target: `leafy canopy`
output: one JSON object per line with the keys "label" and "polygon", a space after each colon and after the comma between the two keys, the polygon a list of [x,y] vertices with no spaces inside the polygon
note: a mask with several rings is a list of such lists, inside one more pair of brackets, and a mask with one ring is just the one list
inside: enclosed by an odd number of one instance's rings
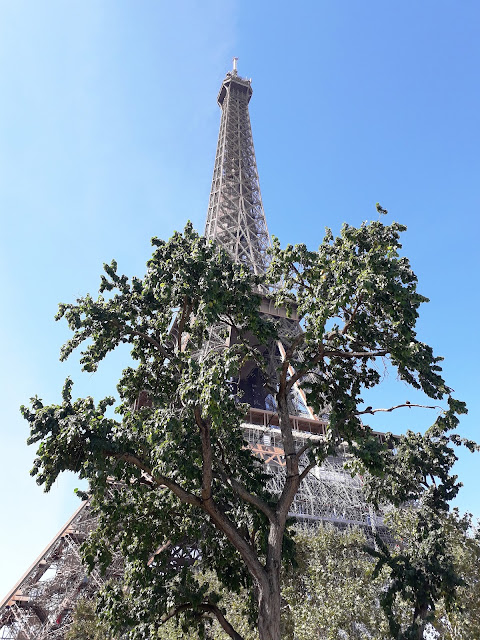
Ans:
{"label": "leafy canopy", "polygon": [[[402,225],[374,222],[355,228],[345,225],[336,239],[329,230],[316,253],[303,245],[281,247],[275,239],[266,277],[253,276],[246,266],[234,263],[225,251],[197,235],[189,224],[167,242],[156,239],[144,279],[119,276],[115,262],[105,266],[97,299],[88,295],[71,304],[61,304],[57,318],[66,318],[73,335],[61,351],[62,360],[80,346],[82,369],[94,372],[106,355],[123,343],[129,344],[134,365],[124,369],[118,384],[119,404],[111,396],[97,403],[91,398],[73,400],[71,379],[66,381],[60,404],[45,405],[37,398],[22,412],[32,428],[29,443],[39,444],[32,474],[47,491],[61,472],[68,469],[89,480],[92,505],[99,524],[82,550],[88,565],[106,571],[115,553],[121,552],[125,567],[124,584],[110,584],[101,595],[101,608],[115,633],[129,629],[129,638],[154,638],[159,624],[177,615],[185,630],[195,625],[200,635],[205,634],[205,617],[214,616],[231,638],[242,639],[230,625],[221,606],[221,590],[234,593],[247,589],[251,620],[257,620],[261,640],[280,638],[280,570],[294,558],[288,522],[289,509],[304,477],[327,456],[336,454],[340,445],[349,444],[349,469],[366,477],[365,493],[374,506],[415,502],[418,508],[417,545],[395,556],[379,543],[373,551],[379,573],[388,567],[392,578],[384,600],[393,638],[418,638],[440,598],[452,604],[459,581],[440,524],[460,486],[452,471],[454,447],[464,443],[473,451],[477,446],[452,433],[465,406],[451,396],[431,347],[417,339],[415,328],[419,306],[427,299],[416,291],[417,279],[407,259],[400,256]],[[412,433],[380,442],[364,420],[382,409],[362,408],[362,393],[381,383],[377,364],[385,360],[396,369],[399,378],[438,402],[446,398],[448,404],[425,435]],[[266,472],[246,446],[241,425],[247,413],[237,384],[245,367],[254,363],[260,370],[264,386],[274,395],[284,450],[285,480],[279,496],[268,489]],[[298,451],[287,401],[295,386],[303,389],[308,405],[318,414],[328,411],[329,425],[325,439],[307,440]],[[277,307],[301,318],[301,330],[284,334],[281,322],[260,313],[261,290]],[[411,619],[406,627],[396,619],[396,596],[410,603]],[[272,370],[268,347],[281,341],[284,347],[283,361]],[[204,569],[216,576],[218,589],[199,577]],[[387,411],[412,405],[400,403]]]}

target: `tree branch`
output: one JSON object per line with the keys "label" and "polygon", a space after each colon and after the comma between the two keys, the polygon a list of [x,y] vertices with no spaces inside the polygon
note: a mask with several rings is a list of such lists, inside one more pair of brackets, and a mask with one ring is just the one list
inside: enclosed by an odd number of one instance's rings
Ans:
{"label": "tree branch", "polygon": [[291,366],[290,364],[290,360],[295,350],[304,340],[305,336],[303,332],[295,337],[286,350],[280,340],[277,343],[283,359],[280,380],[280,388],[285,388],[287,394],[296,380],[292,381],[292,376],[287,382],[287,374]]}
{"label": "tree branch", "polygon": [[367,409],[362,411],[355,412],[355,415],[374,414],[378,412],[391,412],[397,409],[406,407],[411,408],[413,407],[431,409],[443,409],[439,406],[431,406],[427,405],[417,404],[406,402],[406,403],[393,406],[389,408],[382,408],[372,409],[371,407],[367,407]]}
{"label": "tree branch", "polygon": [[240,327],[238,327],[234,320],[231,316],[230,314],[225,314],[221,319],[222,322],[236,330],[240,336],[242,335],[242,331]]}
{"label": "tree branch", "polygon": [[166,358],[172,357],[162,344],[147,334],[139,331],[132,328],[127,325],[124,325],[116,320],[112,319],[109,321],[115,326],[122,330],[127,334],[134,335],[142,338],[157,348],[162,354]]}
{"label": "tree branch", "polygon": [[133,454],[120,454],[113,452],[105,451],[105,455],[130,463],[143,471],[152,478],[158,487],[164,486],[171,490],[182,502],[194,505],[200,508],[208,514],[216,527],[225,534],[227,538],[242,557],[247,567],[260,584],[267,585],[267,578],[264,568],[258,558],[256,551],[251,545],[239,532],[237,528],[225,513],[218,510],[217,506],[211,498],[211,494],[206,500],[195,495],[185,490],[179,485],[167,477],[152,473],[152,471]]}
{"label": "tree branch", "polygon": [[371,358],[383,356],[388,355],[388,350],[382,350],[366,352],[351,352],[335,350],[327,350],[322,354],[326,357],[354,358]]}
{"label": "tree branch", "polygon": [[309,443],[301,447],[295,454],[298,460],[300,460],[300,458],[307,450],[311,448],[311,444]]}
{"label": "tree branch", "polygon": [[197,406],[194,411],[195,419],[197,425],[199,429],[202,446],[202,500],[205,502],[212,499],[211,484],[212,486],[212,454],[209,424],[202,418],[200,408]]}
{"label": "tree branch", "polygon": [[237,480],[225,470],[225,467],[220,460],[216,459],[217,465],[219,466],[220,476],[233,490],[240,498],[258,509],[268,518],[270,522],[276,522],[276,516],[274,511],[270,508],[266,502],[259,497],[250,493],[244,486],[242,483]]}
{"label": "tree branch", "polygon": [[295,372],[288,381],[287,386],[287,390],[289,390],[303,377],[312,371],[312,368],[321,361],[325,354],[323,344],[319,346],[320,351],[311,362],[309,367],[305,369],[301,369]]}
{"label": "tree branch", "polygon": [[212,613],[217,619],[219,623],[226,633],[234,640],[244,640],[242,636],[236,632],[232,625],[227,620],[218,606],[210,603],[201,603],[195,606],[191,603],[186,603],[170,610],[162,619],[160,624],[165,624],[167,621],[185,611],[190,610],[194,611],[199,610],[205,612]]}
{"label": "tree branch", "polygon": [[133,465],[147,474],[158,487],[164,486],[171,490],[181,501],[195,506],[202,507],[202,500],[193,494],[185,490],[179,485],[165,476],[154,474],[149,467],[143,463],[134,455],[125,453],[121,454],[109,451],[104,451],[105,455],[121,461],[122,460]]}
{"label": "tree branch", "polygon": [[[388,355],[388,350],[382,350],[366,352],[350,352],[335,350],[325,350],[323,343],[319,347],[319,353],[311,361],[308,368],[304,368],[297,371],[291,377],[286,384],[286,387],[289,391],[299,379],[312,372],[313,367],[321,361],[325,357],[356,358],[362,358],[366,357],[371,358]],[[286,360],[285,358],[284,363],[285,365]]]}
{"label": "tree branch", "polygon": [[177,345],[178,349],[181,350],[181,341],[183,332],[185,327],[186,321],[191,312],[191,304],[189,300],[188,296],[185,296],[184,302],[182,310],[181,319],[178,326]]}
{"label": "tree branch", "polygon": [[235,630],[225,617],[220,609],[217,605],[211,604],[202,605],[206,611],[210,611],[216,616],[219,623],[226,633],[234,640],[243,640],[243,637],[235,631]]}
{"label": "tree branch", "polygon": [[292,270],[296,273],[298,277],[297,280],[298,285],[301,286],[308,291],[314,296],[316,297],[316,294],[312,286],[308,284],[306,284],[304,276],[295,265],[293,262],[291,265]]}
{"label": "tree branch", "polygon": [[254,547],[241,534],[236,526],[224,512],[218,510],[217,506],[212,499],[206,502],[202,502],[202,508],[209,516],[214,525],[221,531],[222,531],[233,546],[240,554],[252,576],[263,588],[268,588],[268,577]]}
{"label": "tree branch", "polygon": [[316,465],[316,463],[314,462],[312,462],[301,472],[299,478],[301,483],[303,480],[308,474]]}
{"label": "tree branch", "polygon": [[282,492],[277,503],[276,514],[282,518],[284,524],[290,507],[295,495],[298,490],[300,482],[299,477],[298,459],[296,455],[295,447],[290,418],[288,410],[288,400],[287,402],[288,391],[281,388],[277,394],[278,413],[285,457],[286,472],[286,476]]}
{"label": "tree branch", "polygon": [[293,354],[295,349],[303,342],[305,338],[305,333],[304,335],[303,331],[297,335],[293,340],[291,344],[288,346],[285,352],[285,359],[289,361]]}
{"label": "tree branch", "polygon": [[363,300],[363,296],[361,293],[350,318],[346,321],[344,326],[341,332],[342,335],[345,335],[346,331],[353,321],[358,311]]}

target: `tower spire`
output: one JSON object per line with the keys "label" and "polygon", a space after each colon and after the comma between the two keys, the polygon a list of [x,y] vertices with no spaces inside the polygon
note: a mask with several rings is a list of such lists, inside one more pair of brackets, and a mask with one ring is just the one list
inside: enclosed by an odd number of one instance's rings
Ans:
{"label": "tower spire", "polygon": [[219,92],[217,101],[222,110],[220,127],[205,232],[206,237],[214,240],[229,252],[234,260],[247,266],[256,274],[264,273],[267,263],[267,251],[270,241],[261,196],[252,135],[248,106],[252,94],[251,81],[240,77],[237,73],[237,58],[233,58],[233,70],[227,73]]}

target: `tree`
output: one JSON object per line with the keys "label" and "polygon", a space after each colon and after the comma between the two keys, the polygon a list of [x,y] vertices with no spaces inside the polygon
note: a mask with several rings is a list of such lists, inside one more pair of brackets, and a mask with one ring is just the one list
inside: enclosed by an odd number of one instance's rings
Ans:
{"label": "tree", "polygon": [[[112,416],[113,398],[72,400],[72,380],[66,380],[60,405],[46,405],[34,397],[31,409],[21,408],[31,427],[30,443],[39,443],[32,473],[48,492],[60,472],[70,470],[89,480],[93,507],[99,515],[99,526],[83,549],[88,566],[108,567],[114,549],[120,549],[125,561],[125,584],[107,586],[101,597],[101,609],[115,633],[129,629],[129,638],[155,638],[160,624],[178,616],[184,629],[196,627],[201,638],[205,633],[205,617],[215,617],[230,638],[241,640],[221,606],[219,593],[200,580],[199,565],[213,572],[227,592],[247,589],[260,640],[278,640],[281,636],[281,569],[294,558],[288,519],[290,505],[304,477],[345,441],[350,446],[352,472],[362,471],[371,478],[367,493],[374,503],[416,501],[426,509],[424,518],[442,516],[460,486],[450,471],[455,458],[452,447],[463,442],[452,432],[465,405],[451,398],[432,348],[416,339],[415,327],[419,305],[427,300],[416,291],[416,278],[406,258],[399,256],[401,225],[375,222],[356,228],[345,225],[336,239],[329,230],[316,253],[301,245],[282,248],[275,240],[266,277],[261,279],[188,227],[169,241],[153,240],[154,252],[143,280],[118,275],[116,262],[106,265],[97,300],[88,295],[71,304],[61,304],[57,318],[65,317],[74,334],[61,351],[63,360],[84,343],[81,362],[85,371],[95,371],[105,356],[123,343],[130,343],[136,368],[125,368],[117,388],[121,399]],[[375,362],[386,359],[401,379],[438,401],[447,397],[448,405],[424,436],[413,434],[382,444],[361,420],[381,409],[362,409],[362,392],[381,383]],[[266,490],[266,473],[245,445],[241,425],[246,412],[235,383],[245,362],[254,360],[262,370],[265,384],[275,398],[286,463],[285,481],[280,496]],[[415,591],[415,614],[406,635],[395,626],[393,600],[397,593],[409,594],[410,567],[392,564],[387,550],[377,551],[379,570],[386,564],[396,573],[385,605],[390,614],[393,638],[418,637],[439,596],[454,597],[456,583],[452,557],[442,553],[436,566],[422,566],[434,573],[433,581],[423,580],[421,596]],[[329,431],[324,441],[309,441],[297,451],[287,403],[294,384],[303,386],[310,406],[318,413],[329,407]],[[260,291],[276,284],[269,296],[277,306],[296,311],[302,319],[302,332],[291,339],[281,335],[275,320],[259,315]],[[286,349],[283,364],[272,375],[260,345],[282,339]],[[210,332],[236,335],[223,349],[208,349]],[[434,534],[428,521],[425,529]]]}
{"label": "tree", "polygon": [[[325,640],[343,637],[347,640],[358,638],[360,633],[372,640],[383,640],[388,634],[387,621],[379,605],[378,600],[386,581],[385,571],[378,579],[373,579],[374,564],[371,558],[364,550],[366,540],[363,532],[354,528],[342,532],[329,524],[314,530],[295,532],[297,566],[285,572],[282,582],[282,626],[286,640]],[[108,640],[107,631],[98,620],[94,601],[81,601],[75,610],[74,621],[66,640]],[[240,593],[222,592],[222,603],[229,613],[229,619],[247,640],[255,640],[256,634],[250,628],[246,606],[248,594],[243,588]],[[192,635],[186,635],[170,621],[159,630],[158,640],[187,640]],[[227,636],[218,624],[213,624],[209,631],[212,640],[226,640]],[[213,573],[203,575],[213,589],[222,590]]]}
{"label": "tree", "polygon": [[477,525],[474,531],[474,535],[460,538],[459,543],[454,547],[456,565],[462,578],[462,584],[459,588],[455,604],[443,615],[437,615],[436,627],[440,633],[440,638],[447,640],[468,640],[477,634],[480,627],[480,578],[478,570],[480,566],[480,533]]}
{"label": "tree", "polygon": [[291,632],[287,640],[327,640],[367,638],[371,640],[384,640],[388,635],[387,620],[379,604],[379,597],[387,581],[387,571],[383,570],[379,576],[373,577],[375,564],[364,548],[367,543],[364,532],[357,528],[352,528],[342,531],[328,525],[319,527],[315,532],[301,531],[296,535],[298,567],[286,574],[283,586],[283,597],[288,609]]}
{"label": "tree", "polygon": [[96,614],[94,601],[85,599],[81,599],[76,604],[74,612],[73,621],[65,636],[65,640],[113,640],[106,625],[101,622]]}
{"label": "tree", "polygon": [[[372,640],[383,640],[389,636],[388,621],[380,605],[380,599],[390,581],[388,568],[384,567],[380,575],[374,577],[375,564],[365,548],[367,542],[364,531],[354,527],[342,531],[328,524],[314,529],[295,531],[297,565],[284,573],[282,583],[282,615],[285,640],[337,640],[340,636],[346,640],[356,640],[360,637]],[[448,612],[443,601],[437,603],[429,637],[439,640],[471,640],[480,626],[479,590],[480,586],[480,542],[477,529],[471,527],[471,518],[467,516],[460,517],[455,511],[443,522],[455,560],[455,568],[462,580],[458,601]],[[82,600],[78,604],[66,640],[109,640],[108,630],[101,624],[95,611],[95,602]],[[203,581],[208,581],[211,589],[222,591],[222,605],[229,611],[229,619],[247,640],[254,640],[256,635],[250,628],[246,611],[247,593],[244,589],[239,593],[225,592],[212,572],[202,575]],[[417,524],[415,510],[403,508],[389,512],[388,520],[390,529],[397,541],[391,552],[398,554],[415,545],[414,536]],[[191,635],[186,636],[172,619],[158,631],[158,640],[187,640]],[[397,618],[405,628],[411,616],[411,605],[400,599],[397,603]],[[226,640],[227,636],[220,626],[214,623],[208,632],[212,640]]]}
{"label": "tree", "polygon": [[[477,637],[480,626],[480,576],[479,572],[480,542],[478,527],[473,527],[471,515],[467,514],[460,516],[455,508],[451,513],[447,514],[443,519],[440,536],[443,543],[442,554],[447,553],[452,559],[458,585],[456,599],[452,602],[447,591],[444,598],[439,599],[430,618],[431,627],[435,630],[436,635],[430,634],[438,640],[468,640]],[[418,531],[421,527],[422,514],[413,509],[402,509],[391,513],[389,524],[396,536],[399,543],[392,552],[401,562],[404,555],[422,560],[419,564],[424,564],[426,555],[423,549],[419,551]],[[408,627],[407,623],[411,598],[401,603],[405,612],[404,625]],[[418,580],[419,588],[424,581]],[[391,578],[395,579],[395,573]]]}
{"label": "tree", "polygon": [[[367,638],[371,640],[383,640],[391,635],[391,621],[379,605],[398,575],[386,565],[378,572],[372,559],[370,544],[361,530],[354,528],[344,531],[327,526],[319,528],[314,534],[301,532],[296,536],[298,567],[285,577],[282,594],[289,611],[294,632],[287,636],[288,640],[326,640]],[[477,528],[472,527],[470,515],[460,516],[455,510],[444,517],[442,525],[443,554],[450,554],[453,560],[453,568],[459,583],[457,601],[452,604],[445,598],[439,598],[431,613],[428,637],[437,640],[471,640],[477,637],[480,626],[480,563],[480,541]],[[401,563],[407,558],[414,566],[414,559],[426,555],[419,547],[417,532],[421,515],[415,507],[391,509],[386,520],[396,543],[389,548],[392,557]],[[408,592],[408,580],[404,592],[398,595],[394,604],[396,622],[400,628],[395,637],[409,637],[416,604]],[[425,581],[415,576],[419,589]]]}

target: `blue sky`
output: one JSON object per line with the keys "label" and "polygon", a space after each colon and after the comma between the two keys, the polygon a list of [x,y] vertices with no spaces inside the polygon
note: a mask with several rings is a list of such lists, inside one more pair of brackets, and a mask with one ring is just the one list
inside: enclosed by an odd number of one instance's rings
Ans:
{"label": "blue sky", "polygon": [[[150,250],[149,238],[154,235],[167,238],[190,218],[200,231],[204,227],[219,121],[216,94],[234,55],[239,57],[239,74],[253,78],[254,92],[250,109],[263,198],[270,231],[285,242],[307,242],[312,248],[320,242],[326,224],[337,233],[343,221],[356,225],[375,217],[376,200],[390,211],[389,217],[408,225],[403,247],[420,279],[419,290],[432,300],[422,311],[418,334],[444,357],[446,379],[471,410],[460,426],[462,435],[479,439],[479,264],[480,146],[478,89],[480,6],[477,1],[315,1],[271,3],[234,0],[191,2],[63,1],[1,0],[0,7],[0,177],[2,312],[0,318],[2,463],[0,469],[2,512],[0,598],[14,583],[77,506],[74,477],[61,478],[47,496],[28,475],[35,452],[26,446],[27,428],[17,408],[35,393],[48,402],[57,401],[64,378],[73,375],[77,395],[109,395],[128,355],[124,352],[114,356],[95,375],[81,374],[75,358],[59,364],[58,351],[69,334],[65,326],[52,321],[58,303],[97,289],[102,263],[115,258],[126,273],[141,275]],[[462,454],[457,470],[464,485],[458,505],[480,517],[478,486],[479,455]],[[412,411],[395,416],[388,429],[425,429],[433,419],[428,413]],[[418,398],[391,378],[377,403]]]}

